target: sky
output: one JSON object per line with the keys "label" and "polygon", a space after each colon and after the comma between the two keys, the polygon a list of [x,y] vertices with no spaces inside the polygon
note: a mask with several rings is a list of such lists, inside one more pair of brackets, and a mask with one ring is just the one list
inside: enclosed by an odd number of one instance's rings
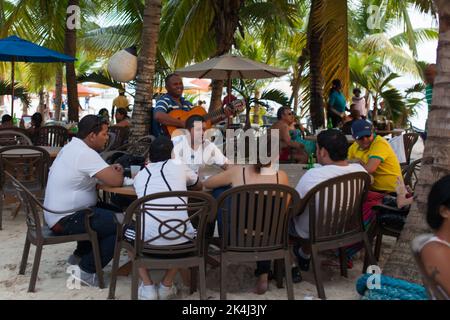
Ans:
{"label": "sky", "polygon": [[[436,64],[438,40],[434,41],[428,41],[418,45],[418,60]],[[430,15],[422,14],[420,12],[413,10],[409,10],[410,17],[413,24],[414,28],[423,28],[438,27],[437,21],[433,21],[433,19]],[[414,126],[424,130],[425,124],[428,113],[428,109],[426,105],[423,105],[418,108],[416,116],[411,118],[410,120]],[[410,76],[403,76],[391,82],[400,89],[404,89],[412,86],[419,81]],[[391,30],[393,35],[402,31],[401,27]]]}

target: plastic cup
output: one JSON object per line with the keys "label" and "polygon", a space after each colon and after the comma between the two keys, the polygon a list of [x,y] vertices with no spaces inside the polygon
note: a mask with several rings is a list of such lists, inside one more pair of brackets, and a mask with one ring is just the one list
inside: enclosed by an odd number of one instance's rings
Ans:
{"label": "plastic cup", "polygon": [[141,168],[139,165],[131,165],[130,168],[131,178],[133,178],[134,179],[136,175],[137,175]]}

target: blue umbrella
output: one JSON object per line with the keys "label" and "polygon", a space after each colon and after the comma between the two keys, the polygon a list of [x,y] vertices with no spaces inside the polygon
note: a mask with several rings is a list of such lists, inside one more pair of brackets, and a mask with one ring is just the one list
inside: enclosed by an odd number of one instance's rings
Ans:
{"label": "blue umbrella", "polygon": [[72,62],[76,60],[75,58],[38,45],[15,36],[11,36],[0,40],[0,61],[12,61],[12,96],[11,115],[13,114],[14,102],[14,62],[41,62],[45,63],[54,62]]}

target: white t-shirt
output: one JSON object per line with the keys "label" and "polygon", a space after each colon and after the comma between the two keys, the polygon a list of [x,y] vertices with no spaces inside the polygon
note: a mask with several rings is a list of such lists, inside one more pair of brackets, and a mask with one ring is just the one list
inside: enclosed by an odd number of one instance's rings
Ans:
{"label": "white t-shirt", "polygon": [[[94,206],[97,201],[96,186],[97,180],[94,175],[109,166],[94,149],[90,148],[83,140],[74,137],[70,142],[61,149],[53,163],[50,169],[45,195],[44,206],[51,210],[62,211],[88,206]],[[45,220],[50,228],[62,218],[71,214],[53,214],[44,210]]]}
{"label": "white t-shirt", "polygon": [[174,159],[186,165],[191,168],[194,172],[198,173],[200,168],[206,165],[210,165],[215,164],[219,166],[222,166],[228,163],[228,159],[224,156],[222,152],[215,144],[208,140],[204,141],[203,145],[194,150],[191,148],[190,143],[185,135],[180,135],[171,139],[174,145]]}
{"label": "white t-shirt", "polygon": [[[134,187],[138,198],[155,193],[171,191],[186,191],[188,186],[196,185],[198,179],[198,175],[184,164],[177,164],[175,160],[171,159],[170,160],[154,163],[150,163],[136,175],[134,182]],[[159,235],[159,228],[161,224],[156,220],[148,215],[145,216],[145,232],[144,239],[149,240]],[[187,211],[155,211],[150,212],[160,220],[165,221],[171,219],[187,220],[188,216]],[[149,243],[152,245],[172,245],[186,242],[189,240],[184,237],[174,240],[169,240],[161,237]],[[185,204],[188,198],[180,198],[175,197],[155,200],[156,204]],[[195,237],[195,230],[189,221],[185,224],[187,229],[186,234],[191,239]],[[179,235],[173,231],[165,235],[169,238],[175,238]],[[177,225],[181,222],[173,221],[173,226]],[[181,226],[177,229],[182,231],[185,226]],[[163,233],[166,228],[162,227]]]}
{"label": "white t-shirt", "polygon": [[367,115],[366,102],[364,97],[359,97],[353,96],[352,98],[352,102],[355,106],[355,109],[360,111],[360,115],[366,117]]}
{"label": "white t-shirt", "polygon": [[[348,166],[326,165],[308,170],[301,178],[296,187],[296,189],[302,199],[312,188],[313,188],[320,183],[333,178],[343,175],[356,172],[367,172],[360,164],[349,164]],[[297,233],[301,238],[308,239],[309,237],[309,213],[307,207],[306,210],[298,216],[294,217],[295,229]]]}

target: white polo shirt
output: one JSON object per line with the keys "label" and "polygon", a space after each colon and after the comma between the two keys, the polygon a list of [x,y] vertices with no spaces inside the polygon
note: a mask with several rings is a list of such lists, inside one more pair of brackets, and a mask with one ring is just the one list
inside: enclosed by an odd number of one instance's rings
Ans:
{"label": "white polo shirt", "polygon": [[[175,160],[170,160],[153,163],[150,163],[136,175],[134,182],[134,187],[138,198],[155,193],[171,191],[186,191],[188,186],[196,184],[199,176],[184,164],[177,164]],[[160,220],[164,221],[172,219],[187,220],[188,216],[186,211],[159,211],[155,210],[150,213]],[[147,215],[145,221],[145,232],[144,239],[148,240],[158,236],[161,223]],[[187,238],[182,237],[175,240],[169,240],[162,237],[150,243],[152,245],[170,245],[182,243],[189,241]],[[175,197],[156,200],[157,204],[185,204],[188,198],[182,198]],[[195,235],[195,230],[189,221],[186,225],[186,235],[192,239]],[[134,240],[134,234],[133,230],[127,230],[125,236]],[[165,235],[169,238],[176,238],[178,234],[173,231]],[[179,222],[172,221],[174,226],[179,224]],[[179,230],[184,229],[184,226],[180,226]],[[162,231],[166,230],[163,226]]]}
{"label": "white polo shirt", "polygon": [[185,135],[180,135],[171,139],[174,145],[173,154],[174,152],[174,159],[186,165],[198,174],[200,168],[206,165],[211,165],[215,164],[219,166],[223,166],[229,162],[222,152],[215,144],[208,140],[205,140],[202,146],[199,146],[196,150],[192,149],[190,143]]}
{"label": "white polo shirt", "polygon": [[[45,195],[44,206],[49,209],[59,211],[69,210],[86,206],[94,206],[97,202],[96,186],[97,180],[94,175],[109,166],[94,149],[90,148],[83,140],[74,137],[68,144],[63,147],[54,161],[50,169]],[[60,219],[71,214],[55,214],[44,211],[45,220],[50,228],[54,226]]]}

